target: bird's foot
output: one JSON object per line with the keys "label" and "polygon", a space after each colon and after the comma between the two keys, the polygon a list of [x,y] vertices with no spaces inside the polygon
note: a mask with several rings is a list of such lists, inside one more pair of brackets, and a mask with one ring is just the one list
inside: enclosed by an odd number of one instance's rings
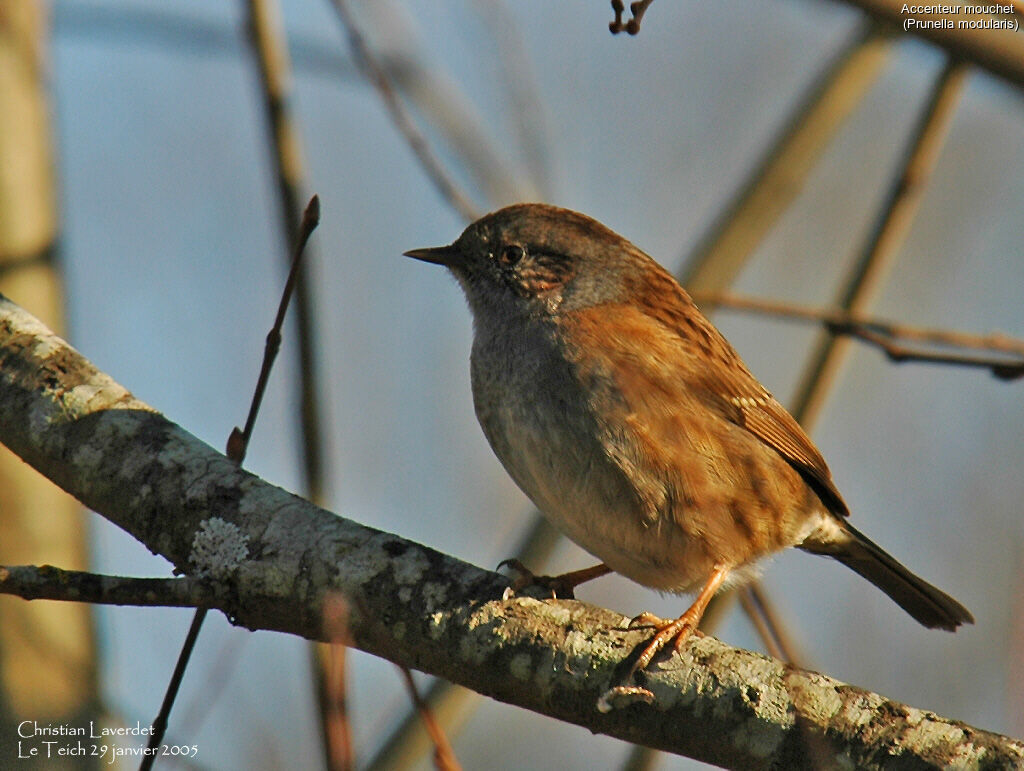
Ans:
{"label": "bird's foot", "polygon": [[[654,627],[655,635],[645,647],[629,671],[626,681],[631,683],[638,673],[647,667],[657,654],[672,641],[675,652],[679,652],[683,644],[692,636],[704,636],[697,627],[701,615],[692,613],[692,608],[676,620],[666,620],[646,611],[631,619],[628,625],[631,630],[640,627]],[[598,700],[597,709],[604,713],[640,702],[650,704],[654,701],[654,694],[646,688],[636,685],[619,685],[608,689]]]}
{"label": "bird's foot", "polygon": [[629,685],[612,686],[598,699],[597,708],[604,712],[641,701],[648,703],[653,702],[653,693],[645,688],[632,684],[637,674],[648,666],[654,658],[669,642],[673,642],[674,651],[678,653],[686,641],[693,635],[703,636],[698,627],[709,602],[724,582],[729,573],[729,566],[718,564],[713,570],[695,601],[679,618],[669,621],[645,612],[631,620],[629,627],[634,628],[643,625],[653,626],[655,635],[644,648],[632,666],[626,679]]}
{"label": "bird's foot", "polygon": [[649,626],[655,628],[655,635],[643,650],[629,671],[629,680],[639,671],[646,668],[657,654],[669,643],[674,641],[673,645],[674,651],[678,653],[686,641],[692,636],[704,636],[697,628],[701,614],[692,608],[675,620],[666,620],[647,612],[642,613],[631,620],[628,627]]}
{"label": "bird's foot", "polygon": [[597,575],[589,575],[594,569],[571,572],[554,576],[543,575],[539,576],[530,571],[520,560],[512,558],[504,560],[497,566],[499,570],[504,567],[510,569],[515,575],[510,585],[505,591],[503,599],[508,599],[528,588],[536,587],[540,589],[552,599],[574,599],[574,588],[584,581]]}

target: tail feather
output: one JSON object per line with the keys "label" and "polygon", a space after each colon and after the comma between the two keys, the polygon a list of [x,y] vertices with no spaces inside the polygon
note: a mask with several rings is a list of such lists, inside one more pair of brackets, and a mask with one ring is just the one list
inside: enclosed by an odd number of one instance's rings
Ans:
{"label": "tail feather", "polygon": [[[821,528],[799,546],[807,551],[832,557],[853,570],[876,586],[925,627],[954,631],[961,624],[975,622],[971,613],[953,598],[914,574],[881,548],[846,522],[837,522],[840,531],[829,527],[827,537]],[[841,537],[840,533],[848,534],[848,538]]]}

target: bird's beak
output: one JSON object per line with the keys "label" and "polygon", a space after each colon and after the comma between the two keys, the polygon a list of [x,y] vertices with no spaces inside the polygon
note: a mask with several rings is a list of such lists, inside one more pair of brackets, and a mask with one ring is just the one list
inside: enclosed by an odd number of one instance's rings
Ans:
{"label": "bird's beak", "polygon": [[426,262],[451,267],[462,259],[462,252],[454,243],[446,246],[427,248],[414,249],[404,253],[404,255]]}

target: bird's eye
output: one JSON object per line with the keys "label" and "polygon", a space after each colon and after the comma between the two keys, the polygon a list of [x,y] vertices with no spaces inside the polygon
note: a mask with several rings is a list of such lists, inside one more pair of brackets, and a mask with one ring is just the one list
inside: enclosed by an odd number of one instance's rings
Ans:
{"label": "bird's eye", "polygon": [[499,255],[499,262],[505,266],[510,266],[514,265],[522,259],[525,255],[525,249],[521,246],[517,244],[511,244],[503,247]]}

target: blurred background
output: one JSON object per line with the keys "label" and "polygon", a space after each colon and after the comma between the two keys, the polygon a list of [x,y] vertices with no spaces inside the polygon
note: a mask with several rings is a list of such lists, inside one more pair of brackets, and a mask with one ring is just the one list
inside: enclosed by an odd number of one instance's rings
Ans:
{"label": "blurred background", "polygon": [[[266,2],[0,0],[0,33],[11,41],[26,8],[34,46],[6,48],[0,59],[0,100],[19,105],[13,82],[24,70],[46,89],[37,127],[23,137],[4,122],[16,113],[0,101],[0,168],[6,181],[0,221],[15,232],[41,210],[44,241],[0,249],[23,263],[3,270],[1,291],[52,323],[63,306],[68,339],[100,368],[203,440],[222,448],[232,427],[243,422],[284,277],[287,236],[259,58],[250,33],[254,10],[267,9],[267,29],[288,43],[284,94],[299,151],[289,163],[299,207],[316,191],[324,212],[308,253],[311,350],[324,463],[317,498],[330,510],[489,568],[518,551],[533,510],[493,457],[473,416],[468,375],[471,323],[459,288],[445,272],[402,258],[403,250],[452,242],[466,220],[433,185],[361,67],[336,7],[328,0]],[[861,312],[913,326],[1024,336],[1024,80],[974,67],[949,71],[945,49],[924,40],[880,33],[854,5],[818,0],[655,2],[636,37],[608,34],[613,11],[604,0],[352,2],[346,6],[438,163],[480,213],[517,200],[544,200],[591,214],[706,291],[727,289],[778,301],[833,308],[848,294]],[[790,551],[766,564],[762,584],[805,667],[999,734],[1024,735],[1024,553],[1021,383],[999,380],[983,369],[888,362],[877,349],[852,342],[807,415],[860,530],[971,609],[978,622],[954,635],[924,630],[860,577],[830,561]],[[122,608],[77,609],[0,597],[5,719],[59,723],[90,714],[118,725],[152,722],[190,620],[190,611]],[[283,635],[239,630],[210,615],[172,715],[167,742],[199,746],[198,758],[160,767],[320,769],[325,763],[309,644]],[[466,697],[447,732],[465,768],[619,768],[631,761],[676,770],[703,766],[686,758],[634,756],[630,745],[480,697]],[[1,561],[76,566],[123,575],[168,576],[170,565],[91,513],[79,531],[60,510],[53,535],[5,522]],[[300,425],[301,387],[293,314],[246,463],[266,480],[300,493],[311,490]],[[809,352],[822,342],[818,327],[717,309],[715,320],[758,376],[786,405],[806,394]],[[365,768],[411,709],[400,675],[390,663],[353,651],[347,689],[357,765]],[[918,197],[893,234],[879,225],[922,120],[936,101],[940,110]],[[610,576],[581,587],[578,597],[631,615],[645,610],[674,617],[690,603]],[[738,604],[725,613],[715,635],[740,648],[765,648]],[[562,541],[536,570],[563,572],[593,563],[584,552]],[[51,257],[60,269],[64,299],[33,299]],[[55,193],[23,185],[32,162],[51,172]],[[31,494],[33,519],[62,507]],[[888,250],[877,263],[865,263],[880,232]],[[24,675],[21,654],[42,665],[40,675]],[[868,279],[856,293],[849,278],[864,264]],[[0,752],[13,751],[6,722]],[[410,767],[431,768],[429,752]]]}

